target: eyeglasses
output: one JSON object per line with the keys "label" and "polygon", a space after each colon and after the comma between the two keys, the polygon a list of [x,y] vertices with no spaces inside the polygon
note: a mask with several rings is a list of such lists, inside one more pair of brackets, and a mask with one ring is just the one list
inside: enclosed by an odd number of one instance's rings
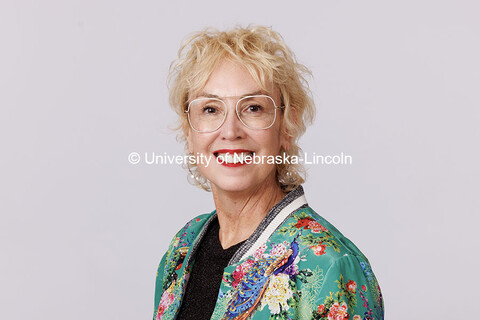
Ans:
{"label": "eyeglasses", "polygon": [[[270,96],[264,95],[254,95],[243,97],[236,102],[236,113],[240,121],[247,127],[251,129],[268,129],[273,125],[276,119],[276,110],[284,108],[284,106],[276,106],[275,101]],[[225,120],[227,115],[227,105],[221,98],[196,98],[189,103],[186,112],[188,116],[188,120],[191,127],[194,131],[201,132],[212,132],[217,130],[221,127]]]}

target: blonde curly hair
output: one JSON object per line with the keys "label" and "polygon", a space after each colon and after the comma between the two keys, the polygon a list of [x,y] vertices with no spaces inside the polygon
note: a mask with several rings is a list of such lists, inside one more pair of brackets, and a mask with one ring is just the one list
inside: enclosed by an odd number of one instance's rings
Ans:
{"label": "blonde curly hair", "polygon": [[[177,139],[185,143],[185,149],[188,153],[188,148],[184,131],[188,126],[188,120],[185,111],[191,98],[203,89],[215,67],[223,59],[229,59],[245,66],[255,81],[265,90],[267,83],[273,83],[280,91],[282,110],[283,114],[281,128],[290,138],[290,146],[288,150],[280,149],[280,155],[299,156],[301,151],[297,143],[299,138],[306,131],[306,125],[312,123],[315,113],[315,108],[306,78],[312,73],[303,65],[298,63],[294,54],[285,44],[280,34],[267,27],[251,25],[245,28],[237,27],[227,31],[220,31],[208,28],[199,32],[194,33],[185,39],[178,52],[178,58],[171,63],[168,81],[169,85],[169,103],[179,116],[179,124],[173,129],[178,130]],[[305,181],[305,168],[300,164],[282,164],[277,164],[276,171],[277,180],[284,191],[292,190]],[[191,176],[190,182],[208,191],[211,191],[209,182],[199,171],[196,164],[191,164],[187,162],[186,166]]]}

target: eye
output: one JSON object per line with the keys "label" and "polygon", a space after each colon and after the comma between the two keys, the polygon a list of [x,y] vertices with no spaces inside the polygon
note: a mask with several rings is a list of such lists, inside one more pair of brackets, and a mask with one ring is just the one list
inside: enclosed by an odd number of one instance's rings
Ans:
{"label": "eye", "polygon": [[258,113],[263,111],[264,109],[261,105],[257,104],[253,104],[246,106],[243,110],[243,112],[252,113]]}
{"label": "eye", "polygon": [[218,112],[217,108],[213,106],[204,106],[202,110],[204,112],[202,113],[209,114],[214,114]]}

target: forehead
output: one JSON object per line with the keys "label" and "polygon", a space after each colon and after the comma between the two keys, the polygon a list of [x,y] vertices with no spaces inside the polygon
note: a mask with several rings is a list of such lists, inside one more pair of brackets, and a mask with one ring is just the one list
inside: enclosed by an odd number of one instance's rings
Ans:
{"label": "forehead", "polygon": [[275,92],[273,83],[266,83],[264,87],[255,79],[246,67],[239,63],[231,60],[223,59],[214,68],[201,92],[204,94],[213,95],[221,97],[231,97],[255,94],[262,94],[275,95]]}

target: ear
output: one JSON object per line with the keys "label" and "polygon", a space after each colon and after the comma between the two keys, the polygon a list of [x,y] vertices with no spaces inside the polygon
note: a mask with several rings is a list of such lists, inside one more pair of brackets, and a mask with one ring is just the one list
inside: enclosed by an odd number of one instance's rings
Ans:
{"label": "ear", "polygon": [[[290,147],[292,137],[290,132],[286,129],[282,131],[281,144],[284,149],[284,150],[288,151]],[[295,126],[298,123],[297,112],[296,108],[294,106],[290,106],[290,116]]]}
{"label": "ear", "polygon": [[193,143],[192,138],[191,129],[188,123],[189,122],[184,122],[183,126],[182,124],[182,129],[185,136],[188,148],[188,151],[193,154]]}

